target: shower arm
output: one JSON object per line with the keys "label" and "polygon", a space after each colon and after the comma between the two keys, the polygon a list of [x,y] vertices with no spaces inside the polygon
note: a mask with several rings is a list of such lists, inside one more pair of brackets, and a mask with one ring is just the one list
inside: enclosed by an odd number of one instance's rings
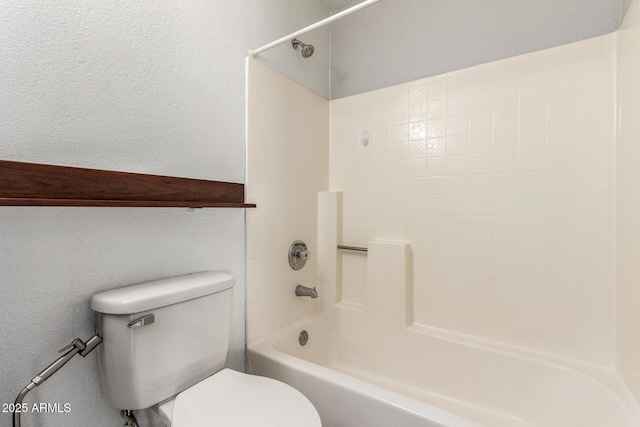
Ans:
{"label": "shower arm", "polygon": [[261,47],[256,49],[251,49],[248,51],[248,55],[255,58],[259,54],[283,43],[287,42],[311,31],[328,24],[350,14],[374,4],[382,0],[367,0],[360,3],[334,15],[332,15],[324,19],[299,30]]}
{"label": "shower arm", "polygon": [[44,369],[37,375],[30,382],[17,396],[14,404],[13,421],[13,427],[20,427],[20,417],[23,399],[32,389],[40,385],[55,373],[78,353],[82,356],[85,357],[103,341],[98,334],[95,334],[85,342],[78,338],[74,339],[71,343],[58,352],[63,354]]}

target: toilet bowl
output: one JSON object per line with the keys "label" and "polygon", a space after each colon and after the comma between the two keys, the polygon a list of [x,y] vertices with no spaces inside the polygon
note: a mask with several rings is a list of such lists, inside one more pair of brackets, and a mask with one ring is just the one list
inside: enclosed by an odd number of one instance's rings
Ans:
{"label": "toilet bowl", "polygon": [[170,427],[321,427],[319,415],[309,400],[293,387],[272,379],[245,374],[224,368],[230,340],[233,277],[223,272],[201,272],[113,290],[94,295],[90,305],[97,315],[96,327],[103,341],[97,352],[103,391],[111,406],[128,412],[141,409],[153,409]]}
{"label": "toilet bowl", "polygon": [[151,408],[163,419],[167,426],[176,427],[224,427],[239,426],[282,427],[320,427],[321,423],[318,413],[308,399],[293,387],[273,379],[241,373],[228,369],[224,369],[182,392],[175,397]]}

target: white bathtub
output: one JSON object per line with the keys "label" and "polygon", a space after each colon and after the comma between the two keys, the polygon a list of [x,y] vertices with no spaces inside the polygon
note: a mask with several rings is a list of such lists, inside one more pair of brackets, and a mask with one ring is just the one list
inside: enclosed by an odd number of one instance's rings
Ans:
{"label": "white bathtub", "polygon": [[[250,372],[284,381],[304,393],[318,409],[324,427],[418,427],[444,426],[467,427],[475,426],[608,427],[640,426],[640,411],[615,371],[533,354],[514,348],[494,346],[437,330],[391,327],[388,323],[357,310],[336,306],[327,312],[315,315],[248,347],[248,367]],[[301,330],[308,331],[309,341],[304,347],[299,344],[298,337]]]}

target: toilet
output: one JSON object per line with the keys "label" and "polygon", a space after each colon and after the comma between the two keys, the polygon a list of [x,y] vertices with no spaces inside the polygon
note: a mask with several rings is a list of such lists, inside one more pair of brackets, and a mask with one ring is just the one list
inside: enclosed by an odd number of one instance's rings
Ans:
{"label": "toilet", "polygon": [[251,375],[224,368],[230,339],[233,277],[227,273],[210,271],[165,279],[99,293],[92,298],[91,307],[96,314],[96,326],[103,341],[97,350],[103,391],[112,407],[127,410],[150,409],[159,415],[169,427],[251,427],[321,427],[320,417],[311,402],[301,393],[287,384],[268,378]]}

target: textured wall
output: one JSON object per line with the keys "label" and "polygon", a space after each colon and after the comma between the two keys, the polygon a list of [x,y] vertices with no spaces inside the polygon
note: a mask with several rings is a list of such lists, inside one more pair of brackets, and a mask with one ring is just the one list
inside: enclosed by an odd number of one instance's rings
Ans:
{"label": "textured wall", "polygon": [[618,185],[618,262],[617,311],[618,369],[638,401],[640,401],[640,326],[640,266],[638,262],[640,255],[640,2],[635,1],[628,13],[619,34],[618,89],[618,111],[619,117],[617,151]]}
{"label": "textured wall", "polygon": [[[343,191],[342,244],[364,246],[373,239],[408,240],[413,252],[413,305],[415,322],[608,365],[613,364],[613,184],[613,164],[616,36],[609,35],[331,101],[330,189]],[[355,304],[365,303],[366,258],[342,250],[342,299]],[[358,139],[366,128],[372,137],[367,148]]]}
{"label": "textured wall", "polygon": [[[189,0],[165,3],[132,0],[83,3],[6,1],[0,7],[0,157],[6,159],[236,181],[245,181],[245,52],[326,16],[327,10],[316,0],[278,0],[251,2]],[[208,269],[228,270],[236,279],[231,367],[244,369],[244,211],[238,210],[130,209],[88,208],[4,208],[0,208],[0,359],[0,402],[13,402],[17,393],[75,337],[87,338],[93,329],[89,301],[95,292],[172,275]],[[86,359],[79,358],[27,397],[27,402],[70,402],[71,414],[25,414],[24,425],[54,427],[66,425],[121,426],[117,413],[104,403],[94,353]],[[323,72],[310,76],[296,51],[284,48],[270,53],[279,65],[319,92],[327,91],[327,64],[315,65]],[[10,425],[10,414],[0,413],[0,425]],[[316,48],[327,51],[328,41],[318,40]]]}
{"label": "textured wall", "polygon": [[400,0],[383,0],[383,1],[332,24],[331,37],[332,99],[338,98],[472,66],[589,38],[617,30],[621,21],[622,0]]}
{"label": "textured wall", "polygon": [[[328,101],[255,60],[249,60],[248,137],[247,169],[248,199],[257,202],[258,207],[247,212],[247,341],[250,343],[291,323],[316,310],[319,303],[327,299],[323,288],[319,288],[320,299],[295,297],[294,290],[297,284],[313,287],[317,285],[318,252],[317,247],[317,193],[326,190],[328,185],[329,127],[329,105]],[[295,240],[303,240],[313,255],[304,268],[294,271],[288,264],[288,249]]]}

